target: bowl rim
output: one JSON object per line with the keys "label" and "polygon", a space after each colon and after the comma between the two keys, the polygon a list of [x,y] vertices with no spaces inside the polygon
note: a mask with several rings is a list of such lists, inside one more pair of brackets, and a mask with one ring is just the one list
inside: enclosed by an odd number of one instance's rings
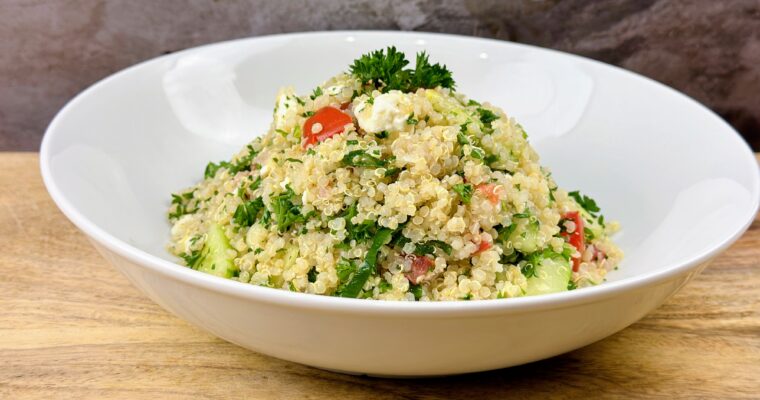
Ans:
{"label": "bowl rim", "polygon": [[[123,69],[94,83],[65,104],[52,120],[44,134],[40,149],[40,169],[44,184],[54,202],[67,218],[96,244],[141,267],[186,284],[240,298],[287,307],[326,312],[357,313],[382,316],[469,317],[497,314],[509,314],[570,307],[601,300],[647,286],[667,282],[698,267],[728,248],[746,231],[755,219],[760,205],[760,170],[753,152],[738,132],[710,109],[688,96],[664,84],[625,69],[588,58],[552,49],[500,40],[439,33],[407,32],[376,30],[362,31],[342,30],[336,31],[302,32],[258,36],[211,43],[152,58]],[[728,137],[742,152],[735,157],[742,157],[748,168],[754,169],[752,198],[753,205],[743,224],[726,237],[687,259],[672,263],[657,270],[577,290],[543,295],[481,301],[433,301],[427,302],[375,301],[364,299],[354,299],[294,292],[242,283],[193,270],[138,249],[113,236],[80,213],[65,196],[53,177],[50,162],[52,142],[64,116],[73,108],[93,94],[97,89],[146,64],[208,47],[254,41],[321,36],[332,38],[377,36],[463,41],[475,44],[483,41],[502,46],[556,54],[604,68],[610,68],[645,85],[653,85],[695,105],[726,128]]]}

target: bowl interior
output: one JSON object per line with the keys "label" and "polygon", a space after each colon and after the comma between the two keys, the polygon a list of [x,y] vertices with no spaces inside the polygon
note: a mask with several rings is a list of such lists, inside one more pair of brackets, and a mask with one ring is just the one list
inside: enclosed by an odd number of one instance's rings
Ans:
{"label": "bowl interior", "polygon": [[286,35],[228,42],[168,55],[133,67],[95,85],[71,102],[56,118],[47,132],[41,154],[48,166],[47,182],[57,201],[119,240],[158,257],[173,260],[164,248],[170,229],[165,217],[171,194],[201,179],[206,162],[226,159],[269,126],[276,90],[289,84],[304,94],[329,77],[343,70],[360,54],[392,44],[411,55],[425,49],[433,61],[447,64],[453,71],[458,90],[477,100],[492,102],[524,125],[545,166],[550,167],[559,185],[568,190],[578,189],[596,199],[608,220],[618,220],[623,228],[616,238],[627,255],[619,270],[610,273],[608,280],[620,280],[681,264],[715,249],[741,230],[754,216],[758,199],[758,170],[751,151],[731,128],[707,109],[673,90],[626,71],[563,53],[502,42],[418,33],[337,32],[333,33]]}

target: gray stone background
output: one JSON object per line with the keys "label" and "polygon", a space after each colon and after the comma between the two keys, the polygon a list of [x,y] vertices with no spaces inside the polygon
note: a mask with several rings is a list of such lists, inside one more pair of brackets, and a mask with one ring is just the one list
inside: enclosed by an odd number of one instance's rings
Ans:
{"label": "gray stone background", "polygon": [[0,0],[0,150],[36,150],[46,125],[66,101],[97,80],[134,63],[166,53],[206,43],[235,38],[285,32],[346,29],[391,29],[455,33],[528,43],[583,55],[630,69],[677,88],[711,107],[740,131],[756,150],[760,150],[760,0],[707,0],[685,1],[649,0],[542,0],[487,1],[467,0],[388,0],[326,1],[280,0]]}

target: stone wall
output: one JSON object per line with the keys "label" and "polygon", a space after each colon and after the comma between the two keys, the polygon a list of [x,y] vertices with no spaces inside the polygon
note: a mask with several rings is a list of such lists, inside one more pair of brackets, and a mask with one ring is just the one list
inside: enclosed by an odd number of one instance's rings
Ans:
{"label": "stone wall", "polygon": [[146,0],[0,0],[0,150],[35,150],[50,119],[66,101],[93,82],[124,67],[161,54],[220,40],[283,32],[346,29],[393,29],[455,33],[529,43],[584,55],[638,72],[675,87],[709,106],[735,126],[756,149],[760,151],[760,0],[692,1],[646,0],[483,1],[471,0],[373,0],[342,1]]}

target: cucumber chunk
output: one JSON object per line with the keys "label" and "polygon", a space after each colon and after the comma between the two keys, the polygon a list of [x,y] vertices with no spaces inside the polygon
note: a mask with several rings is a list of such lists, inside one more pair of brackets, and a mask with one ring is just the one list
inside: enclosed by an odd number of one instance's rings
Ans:
{"label": "cucumber chunk", "polygon": [[207,238],[201,253],[202,255],[200,261],[197,265],[196,269],[203,272],[222,277],[229,278],[233,277],[239,270],[234,264],[232,259],[229,255],[228,250],[232,249],[222,227],[217,224],[212,224],[207,234]]}
{"label": "cucumber chunk", "polygon": [[526,295],[530,296],[534,295],[554,293],[568,290],[568,284],[571,278],[572,271],[569,261],[559,255],[548,257],[544,257],[539,255],[532,261],[534,264],[534,274],[527,281]]}

